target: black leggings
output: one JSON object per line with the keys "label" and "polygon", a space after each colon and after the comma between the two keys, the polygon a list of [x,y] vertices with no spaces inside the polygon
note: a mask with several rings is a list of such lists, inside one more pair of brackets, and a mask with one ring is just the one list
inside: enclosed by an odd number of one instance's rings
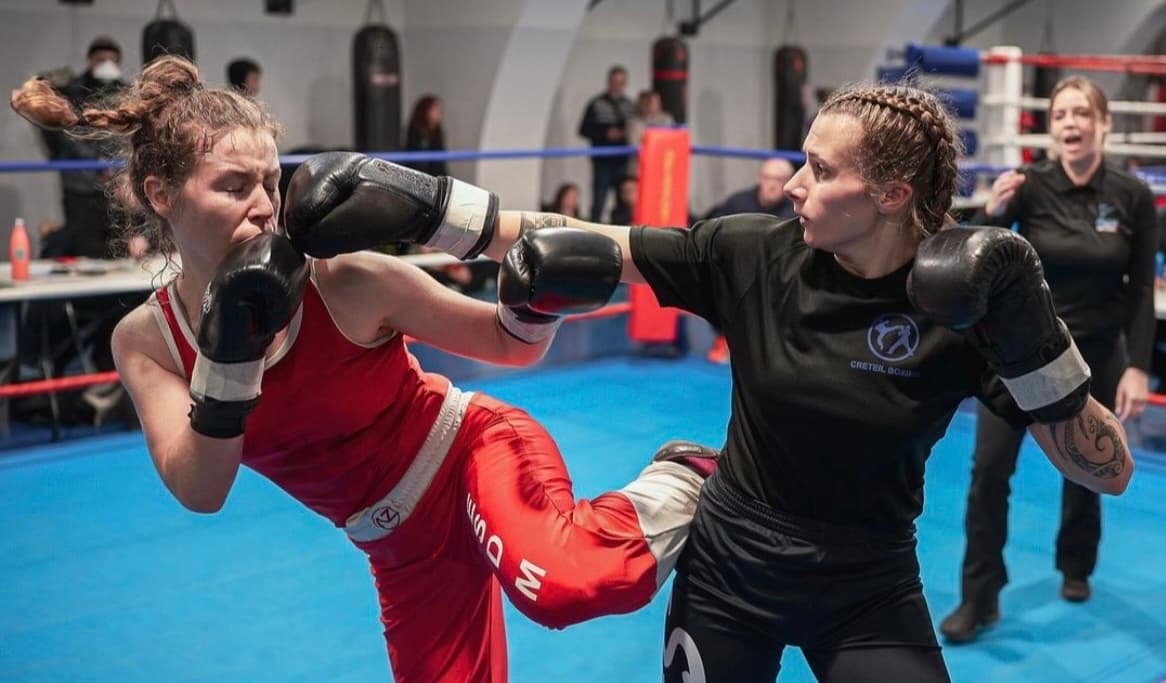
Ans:
{"label": "black leggings", "polygon": [[913,529],[885,532],[844,528],[783,515],[740,492],[716,474],[705,485],[686,547],[678,565],[665,627],[664,676],[665,683],[742,682],[774,682],[785,645],[800,647],[819,681],[839,683],[901,681],[940,683],[950,681],[922,592]]}

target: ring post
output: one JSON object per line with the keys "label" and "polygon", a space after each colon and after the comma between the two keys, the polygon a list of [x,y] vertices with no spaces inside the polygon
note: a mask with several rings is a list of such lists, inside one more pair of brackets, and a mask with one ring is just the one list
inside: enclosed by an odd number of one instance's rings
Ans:
{"label": "ring post", "polygon": [[[690,138],[687,128],[650,128],[645,133],[639,153],[639,189],[633,219],[637,225],[670,226],[687,226],[687,215],[690,155]],[[632,307],[629,317],[629,336],[637,343],[660,343],[676,341],[679,314],[676,309],[660,307],[651,289],[645,285],[633,285],[628,292]]]}

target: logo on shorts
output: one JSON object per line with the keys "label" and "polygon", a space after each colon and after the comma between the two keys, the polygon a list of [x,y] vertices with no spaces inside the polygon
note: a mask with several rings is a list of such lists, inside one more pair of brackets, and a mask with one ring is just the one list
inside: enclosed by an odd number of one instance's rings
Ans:
{"label": "logo on shorts", "polygon": [[893,313],[880,316],[870,325],[867,335],[867,341],[870,351],[881,360],[893,363],[901,362],[910,358],[915,354],[919,343],[920,335],[918,327],[914,320],[903,314]]}
{"label": "logo on shorts", "polygon": [[399,511],[391,503],[375,508],[370,515],[372,523],[377,527],[389,531],[394,530],[401,522],[401,516]]}
{"label": "logo on shorts", "polygon": [[681,678],[685,683],[706,683],[706,678],[701,657],[694,640],[683,628],[677,627],[671,631],[665,647],[663,664],[666,672],[672,667],[678,651],[682,653],[685,661],[685,669],[680,672]]}

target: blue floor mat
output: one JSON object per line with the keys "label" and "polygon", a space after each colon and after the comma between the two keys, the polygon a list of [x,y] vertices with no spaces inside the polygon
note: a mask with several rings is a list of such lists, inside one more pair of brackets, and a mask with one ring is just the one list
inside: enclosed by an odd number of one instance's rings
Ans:
{"label": "blue floor mat", "polygon": [[[139,433],[119,433],[0,453],[0,682],[30,682],[368,682],[389,680],[374,591],[364,560],[329,523],[303,510],[285,494],[249,471],[242,472],[224,511],[212,517],[185,512],[158,481]],[[1166,668],[1166,459],[1157,453],[1138,452],[1138,470],[1126,495],[1104,500],[1104,534],[1092,601],[1078,606],[1061,601],[1052,557],[1060,499],[1059,478],[1032,443],[1026,443],[1012,487],[1011,537],[1006,556],[1012,582],[1002,595],[1003,621],[974,645],[944,650],[954,680],[994,682],[1161,681]],[[639,471],[662,440],[680,437],[720,444],[728,414],[729,370],[697,360],[667,361],[619,358],[527,372],[463,384],[527,408],[558,440],[581,498],[621,486]],[[600,619],[561,631],[543,629],[508,609],[512,681],[657,681],[667,591],[638,613]],[[961,411],[928,463],[926,511],[918,524],[925,591],[936,622],[956,604],[963,543],[962,521],[975,416]],[[798,650],[786,650],[780,681],[813,681]]]}

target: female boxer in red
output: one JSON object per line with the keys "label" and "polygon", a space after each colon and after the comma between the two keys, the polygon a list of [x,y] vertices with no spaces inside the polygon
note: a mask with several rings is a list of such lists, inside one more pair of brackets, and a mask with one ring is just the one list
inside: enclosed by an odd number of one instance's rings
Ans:
{"label": "female boxer in red", "polygon": [[[12,107],[37,124],[122,138],[128,147],[121,195],[127,208],[177,250],[182,272],[118,325],[112,341],[117,365],[140,417],[150,455],[165,485],[185,507],[210,514],[224,506],[240,464],[253,468],[344,531],[371,559],[395,681],[406,683],[501,681],[507,676],[500,587],[524,615],[556,629],[600,615],[633,611],[650,600],[674,564],[715,452],[679,443],[663,449],[641,475],[623,490],[576,502],[561,456],[549,435],[526,413],[488,397],[460,391],[445,378],[422,371],[403,343],[406,333],[452,353],[503,364],[529,364],[540,358],[553,338],[559,312],[602,305],[619,279],[619,247],[608,238],[580,231],[547,232],[541,247],[580,255],[554,273],[555,278],[598,283],[536,301],[539,311],[514,298],[535,290],[540,272],[505,268],[501,280],[514,306],[496,306],[455,294],[408,264],[382,254],[356,253],[325,260],[307,260],[276,230],[280,210],[277,124],[258,104],[231,91],[204,88],[193,65],[176,57],[153,61],[121,98],[105,107],[75,111],[43,81],[31,80],[13,94]],[[455,197],[473,189],[452,182]]]}

